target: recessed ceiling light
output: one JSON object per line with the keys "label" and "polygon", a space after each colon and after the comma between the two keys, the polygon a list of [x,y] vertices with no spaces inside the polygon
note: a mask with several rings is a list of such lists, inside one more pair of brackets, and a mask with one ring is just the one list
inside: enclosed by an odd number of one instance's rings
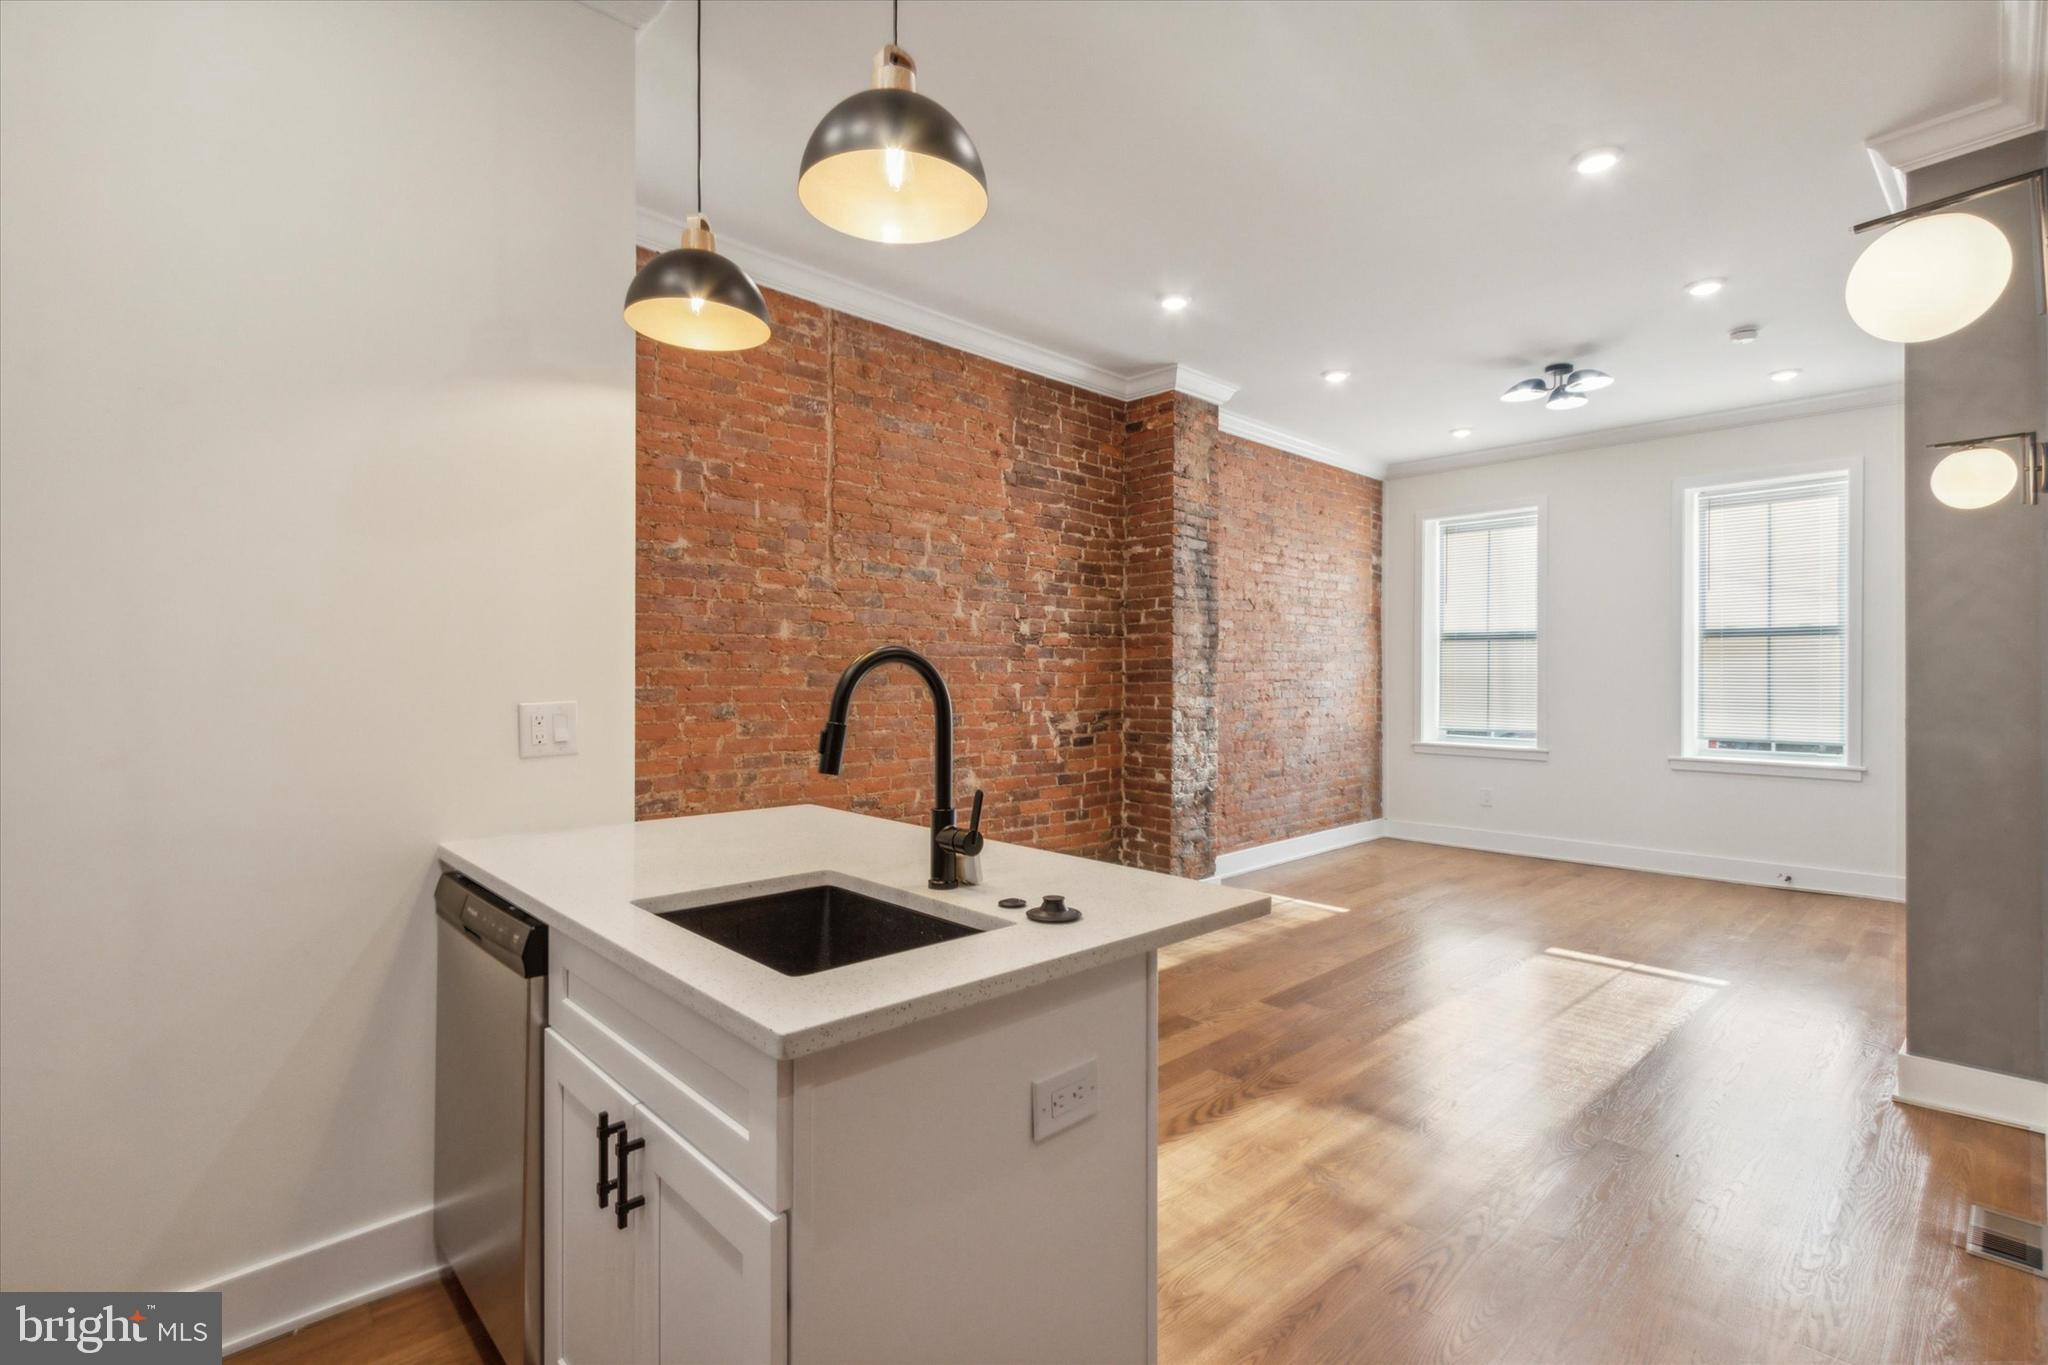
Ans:
{"label": "recessed ceiling light", "polygon": [[1719,293],[1726,284],[1726,279],[1717,277],[1697,280],[1685,285],[1685,292],[1695,298],[1705,298]]}
{"label": "recessed ceiling light", "polygon": [[1351,376],[1351,371],[1344,369],[1332,369],[1323,371],[1322,378],[1326,383],[1334,386],[1344,384]]}
{"label": "recessed ceiling light", "polygon": [[1757,340],[1759,332],[1757,327],[1752,325],[1733,328],[1728,335],[1729,341],[1736,344],[1749,344]]}
{"label": "recessed ceiling light", "polygon": [[1582,152],[1573,162],[1575,170],[1583,176],[1596,176],[1604,174],[1614,168],[1622,157],[1619,148],[1603,147]]}
{"label": "recessed ceiling light", "polygon": [[1786,368],[1773,371],[1768,377],[1774,382],[1787,383],[1796,380],[1803,374],[1802,370],[1795,368]]}
{"label": "recessed ceiling light", "polygon": [[1468,438],[1474,434],[1473,429],[1465,427],[1458,427],[1450,430],[1449,434],[1451,438],[1460,440]]}
{"label": "recessed ceiling light", "polygon": [[1160,308],[1169,313],[1177,313],[1186,309],[1191,301],[1189,297],[1183,294],[1168,294],[1159,300]]}

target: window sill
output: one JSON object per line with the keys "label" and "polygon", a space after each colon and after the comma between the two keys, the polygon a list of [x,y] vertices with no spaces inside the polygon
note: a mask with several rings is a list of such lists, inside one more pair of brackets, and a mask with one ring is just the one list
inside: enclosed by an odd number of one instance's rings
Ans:
{"label": "window sill", "polygon": [[1417,742],[1411,744],[1415,753],[1457,756],[1502,758],[1530,761],[1547,761],[1549,756],[1548,748],[1479,743],[1429,742]]}
{"label": "window sill", "polygon": [[1860,782],[1867,771],[1866,767],[1781,760],[1718,758],[1683,756],[1671,756],[1668,761],[1672,770],[1791,777],[1839,781]]}

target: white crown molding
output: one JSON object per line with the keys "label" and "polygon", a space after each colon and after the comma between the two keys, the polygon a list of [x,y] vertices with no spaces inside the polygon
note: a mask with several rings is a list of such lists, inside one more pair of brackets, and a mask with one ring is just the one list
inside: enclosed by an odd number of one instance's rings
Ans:
{"label": "white crown molding", "polygon": [[1372,478],[1382,479],[1387,476],[1388,466],[1382,461],[1338,450],[1231,410],[1219,411],[1219,427],[1225,433]]}
{"label": "white crown molding", "polygon": [[667,0],[580,0],[585,6],[637,32],[646,29],[666,6]]}
{"label": "white crown molding", "polygon": [[1129,400],[1177,390],[1221,407],[1234,397],[1238,386],[1187,366],[1175,365],[1162,366],[1125,377],[1121,397]]}
{"label": "white crown molding", "polygon": [[[780,292],[1103,395],[1126,401],[1175,390],[1217,405],[1221,430],[1299,456],[1376,478],[1385,476],[1385,464],[1333,448],[1225,409],[1238,391],[1235,384],[1185,365],[1167,364],[1125,374],[1053,351],[726,236],[722,247],[761,284]],[[638,245],[657,252],[672,249],[679,240],[683,225],[643,205],[637,211],[636,234]]]}
{"label": "white crown molding", "polygon": [[1904,174],[2048,127],[2048,0],[2000,0],[1997,62],[1998,94],[1975,104],[1874,136],[1867,143],[1885,200],[1895,211],[1904,207],[1899,181]]}
{"label": "white crown molding", "polygon": [[[831,309],[901,330],[976,355],[1110,397],[1125,397],[1130,378],[1117,372],[992,330],[729,237],[721,237],[722,248],[759,283]],[[638,244],[654,251],[672,250],[680,239],[681,223],[642,206],[637,215]]]}
{"label": "white crown molding", "polygon": [[1890,384],[1614,427],[1539,441],[1447,455],[1414,457],[1389,464],[1387,478],[1398,479],[1557,454],[1602,448],[1676,436],[1903,403],[1903,384]]}

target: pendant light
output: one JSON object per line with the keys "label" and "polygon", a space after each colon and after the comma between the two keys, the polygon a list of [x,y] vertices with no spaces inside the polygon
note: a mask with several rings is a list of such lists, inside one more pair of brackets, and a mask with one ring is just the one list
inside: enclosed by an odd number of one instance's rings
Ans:
{"label": "pendant light", "polygon": [[[2015,262],[2012,246],[1998,226],[1975,214],[1944,211],[2006,189],[2030,184],[2044,272],[2048,272],[2048,207],[2044,207],[2044,185],[2048,185],[2048,173],[2037,169],[1856,225],[1858,233],[1882,227],[1891,229],[1865,249],[1848,276],[1843,297],[1851,317],[1864,331],[1883,340],[1907,343],[1928,341],[1952,334],[1980,318],[2006,290]],[[2048,302],[2048,275],[2044,275],[2044,302]]]}
{"label": "pendant light", "polygon": [[680,247],[654,257],[636,273],[625,298],[624,319],[636,332],[655,341],[690,350],[718,352],[745,350],[766,342],[771,336],[771,316],[760,291],[742,268],[717,252],[713,233],[702,211],[703,83],[702,0],[696,0],[696,210],[687,220]]}
{"label": "pendant light", "polygon": [[955,236],[975,226],[988,210],[986,178],[976,146],[962,125],[943,106],[915,91],[915,61],[898,44],[897,0],[892,0],[892,42],[876,53],[872,88],[852,95],[833,107],[817,125],[803,153],[797,190],[803,207],[826,226],[865,240],[891,244],[925,243]]}

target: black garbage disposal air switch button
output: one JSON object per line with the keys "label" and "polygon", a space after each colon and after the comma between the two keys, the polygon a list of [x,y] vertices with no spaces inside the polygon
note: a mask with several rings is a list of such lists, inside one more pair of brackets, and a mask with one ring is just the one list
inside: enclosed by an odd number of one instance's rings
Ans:
{"label": "black garbage disposal air switch button", "polygon": [[1040,905],[1027,911],[1027,919],[1042,923],[1069,923],[1077,920],[1082,916],[1080,911],[1067,905],[1063,895],[1047,895]]}
{"label": "black garbage disposal air switch button", "polygon": [[1024,909],[1028,903],[1023,897],[1006,897],[998,901],[998,907],[1006,909]]}

